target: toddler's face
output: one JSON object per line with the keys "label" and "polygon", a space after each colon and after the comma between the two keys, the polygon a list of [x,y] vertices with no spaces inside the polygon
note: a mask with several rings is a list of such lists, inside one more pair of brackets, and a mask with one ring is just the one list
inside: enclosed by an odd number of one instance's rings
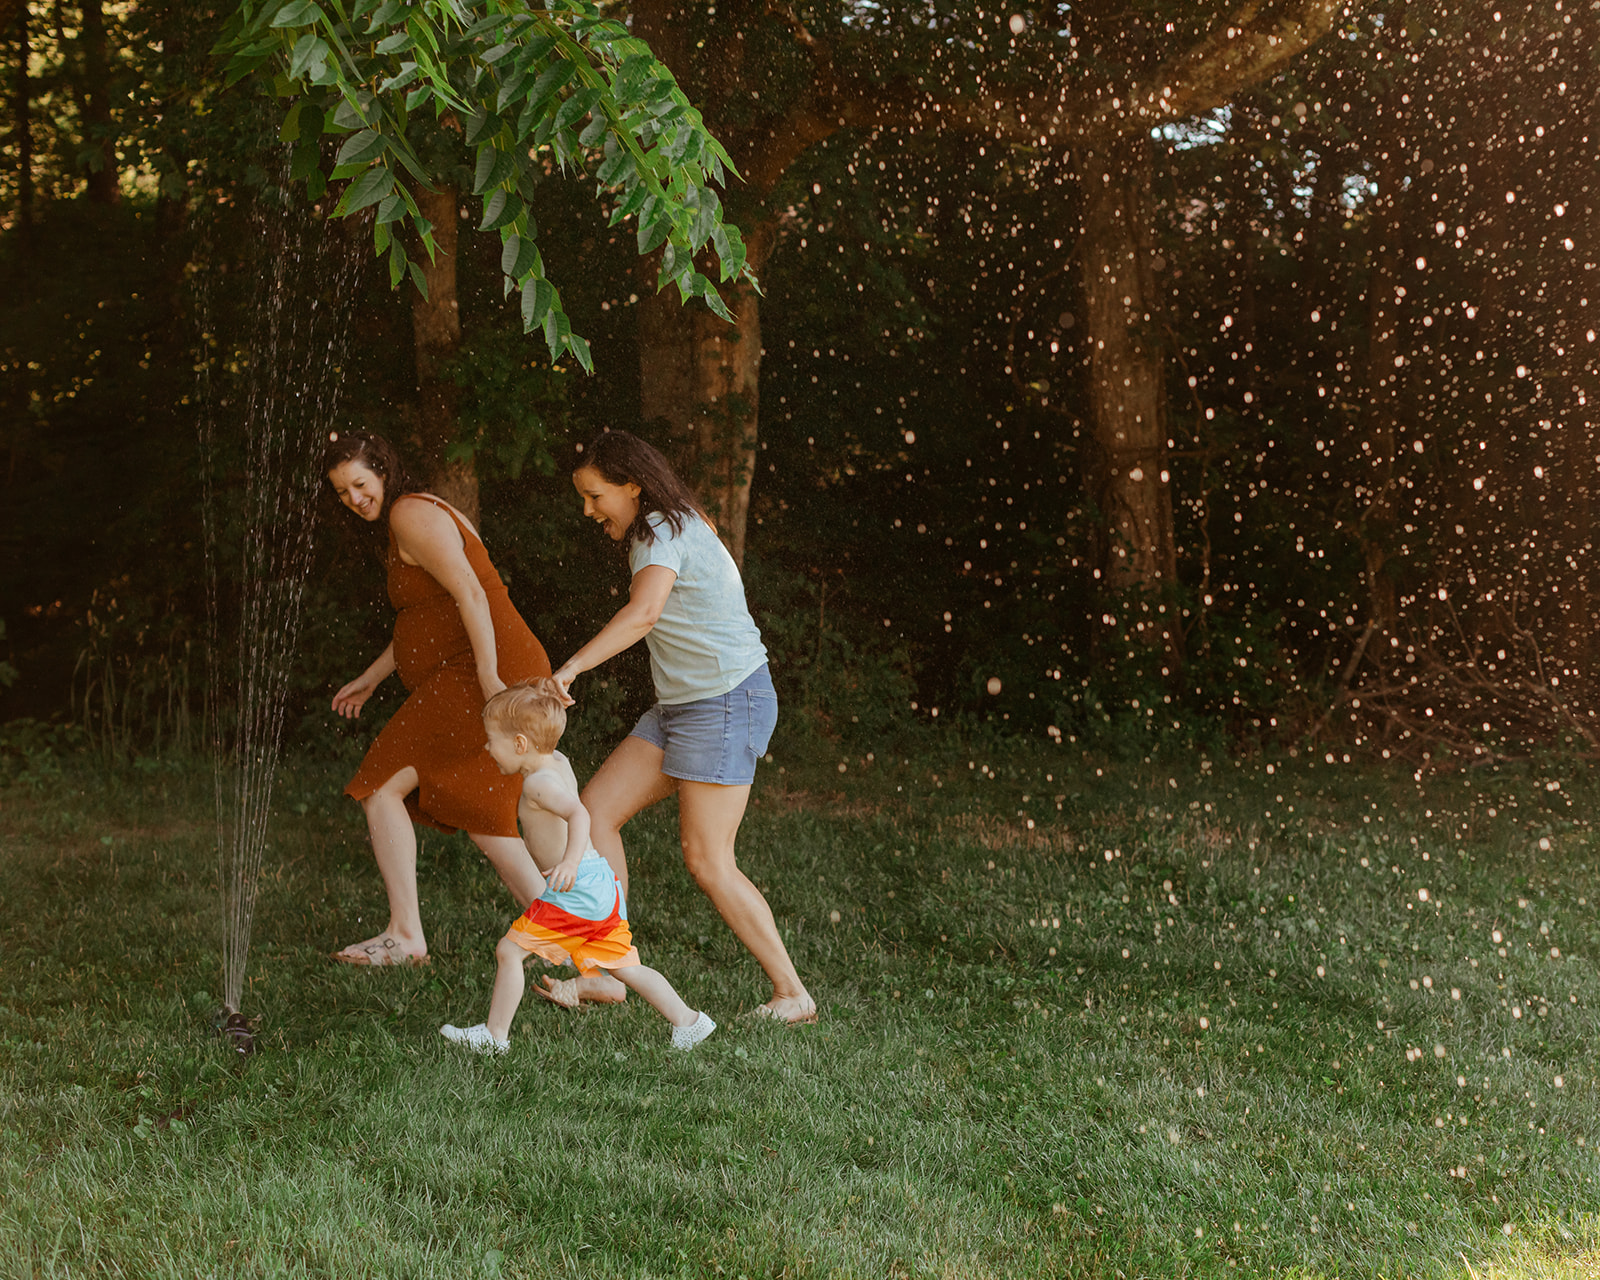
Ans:
{"label": "toddler's face", "polygon": [[491,729],[486,729],[486,740],[485,749],[503,774],[511,774],[519,772],[522,754],[518,749],[517,737]]}

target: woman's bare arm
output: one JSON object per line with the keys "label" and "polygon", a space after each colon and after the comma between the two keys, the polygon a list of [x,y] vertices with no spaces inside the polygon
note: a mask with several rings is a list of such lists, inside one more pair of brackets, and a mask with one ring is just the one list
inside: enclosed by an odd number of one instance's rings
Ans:
{"label": "woman's bare arm", "polygon": [[634,575],[631,583],[629,600],[598,633],[555,672],[553,678],[565,700],[571,705],[570,684],[577,675],[593,668],[626,649],[647,635],[659,619],[677,576],[673,569],[660,565],[647,565]]}

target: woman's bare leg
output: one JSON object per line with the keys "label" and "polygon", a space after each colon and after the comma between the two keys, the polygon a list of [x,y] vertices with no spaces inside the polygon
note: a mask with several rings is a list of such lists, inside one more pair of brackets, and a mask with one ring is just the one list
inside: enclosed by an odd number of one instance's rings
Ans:
{"label": "woman's bare leg", "polygon": [[[417,847],[414,828],[403,798],[418,786],[418,773],[413,766],[401,770],[361,801],[367,821],[373,852],[385,884],[389,905],[389,922],[384,930],[372,938],[345,948],[340,954],[361,963],[390,963],[402,957],[421,957],[427,955],[427,944],[420,916],[416,878]],[[366,948],[383,947],[382,953],[368,954]]]}
{"label": "woman's bare leg", "polygon": [[543,890],[544,881],[523,840],[518,836],[501,837],[476,833],[468,833],[471,840],[484,854],[512,894],[520,909],[524,911]]}
{"label": "woman's bare leg", "polygon": [[679,783],[680,839],[687,869],[733,931],[761,965],[774,986],[774,997],[764,1006],[771,1015],[788,1022],[815,1016],[815,1005],[791,962],[764,896],[735,864],[735,840],[749,797],[750,787],[684,781]]}
{"label": "woman's bare leg", "polygon": [[582,792],[581,800],[591,817],[591,838],[597,851],[608,861],[627,895],[628,875],[620,829],[638,812],[672,795],[678,789],[679,781],[660,772],[664,751],[640,738],[628,736],[607,758]]}
{"label": "woman's bare leg", "polygon": [[[638,812],[672,794],[678,783],[660,772],[663,750],[630,735],[610,754],[584,789],[581,798],[591,817],[591,839],[597,851],[608,860],[627,897],[628,875],[620,828]],[[625,999],[627,987],[610,974],[598,973],[577,978],[577,990],[581,1000],[614,1004]]]}

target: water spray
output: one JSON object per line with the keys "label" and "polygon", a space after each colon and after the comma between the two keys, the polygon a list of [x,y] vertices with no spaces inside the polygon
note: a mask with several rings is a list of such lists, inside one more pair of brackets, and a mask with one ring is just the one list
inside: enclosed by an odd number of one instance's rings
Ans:
{"label": "water spray", "polygon": [[[255,1053],[257,1023],[240,1010],[260,876],[306,584],[310,575],[321,447],[337,408],[350,307],[365,254],[301,205],[285,178],[262,193],[251,218],[260,255],[249,274],[256,287],[242,383],[223,400],[210,384],[213,351],[203,350],[200,368],[202,507],[207,565],[209,714],[223,922],[223,1000],[213,1019],[214,1030],[241,1056]],[[229,473],[243,478],[227,509],[240,512],[243,524],[238,561],[223,567],[216,483]],[[238,631],[225,652],[220,619],[224,587],[237,599]],[[204,290],[197,308],[203,343],[214,344]],[[217,432],[221,404],[228,403],[228,435]]]}

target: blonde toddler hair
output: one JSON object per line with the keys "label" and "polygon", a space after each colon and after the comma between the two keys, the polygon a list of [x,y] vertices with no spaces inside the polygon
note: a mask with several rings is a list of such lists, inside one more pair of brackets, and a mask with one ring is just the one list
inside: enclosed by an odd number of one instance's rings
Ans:
{"label": "blonde toddler hair", "polygon": [[541,678],[509,686],[489,699],[483,710],[483,720],[488,729],[506,735],[525,734],[535,752],[547,753],[555,749],[566,727],[566,712],[555,684],[550,678]]}

